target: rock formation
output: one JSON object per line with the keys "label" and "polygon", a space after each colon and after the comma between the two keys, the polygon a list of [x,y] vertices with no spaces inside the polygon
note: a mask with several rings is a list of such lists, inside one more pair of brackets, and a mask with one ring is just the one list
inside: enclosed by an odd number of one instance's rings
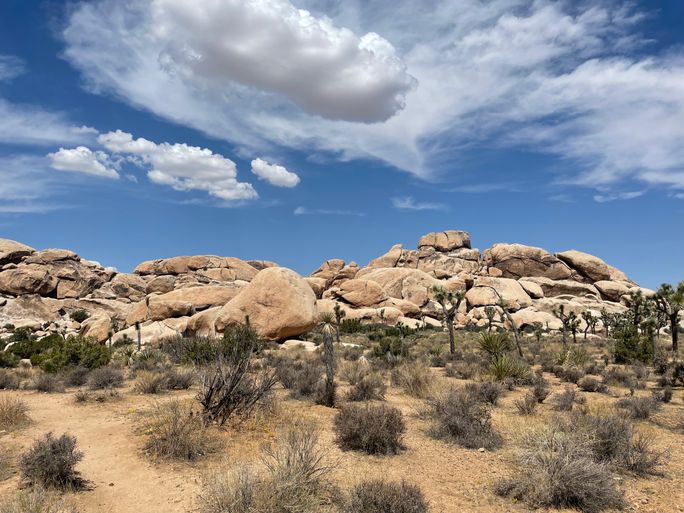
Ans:
{"label": "rock formation", "polygon": [[[471,235],[462,231],[445,231],[421,236],[417,249],[404,249],[399,243],[364,267],[338,259],[327,260],[307,278],[267,260],[245,261],[237,258],[208,255],[174,257],[143,262],[130,274],[118,273],[67,250],[49,249],[39,251],[18,242],[0,239],[0,336],[12,330],[11,326],[32,329],[39,337],[54,332],[65,334],[78,332],[104,342],[112,331],[115,339],[136,336],[134,325],[140,323],[144,342],[174,335],[212,335],[246,319],[266,338],[283,341],[312,329],[320,312],[332,310],[337,302],[347,311],[347,318],[371,322],[440,325],[441,307],[432,300],[433,286],[466,293],[456,320],[459,325],[487,325],[485,308],[503,301],[520,328],[538,323],[558,330],[559,322],[551,312],[562,303],[568,311],[624,311],[625,297],[638,286],[622,272],[592,255],[574,250],[552,254],[543,249],[519,244],[496,244],[482,252],[471,247]],[[91,315],[83,324],[72,321],[70,315],[81,308]],[[499,312],[496,322],[504,322]]]}

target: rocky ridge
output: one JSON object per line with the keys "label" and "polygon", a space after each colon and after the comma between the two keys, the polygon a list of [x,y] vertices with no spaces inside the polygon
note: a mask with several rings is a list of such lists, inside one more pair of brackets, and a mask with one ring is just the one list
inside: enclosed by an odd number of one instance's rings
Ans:
{"label": "rocky ridge", "polygon": [[[104,342],[112,332],[115,340],[127,335],[135,339],[135,324],[140,324],[143,342],[178,335],[211,335],[247,318],[264,337],[279,341],[299,335],[313,328],[319,312],[331,311],[338,302],[350,318],[369,322],[402,323],[414,327],[422,323],[440,325],[441,309],[432,299],[433,286],[466,293],[456,320],[459,327],[487,325],[485,309],[503,299],[520,329],[538,322],[551,329],[559,329],[560,323],[551,312],[562,303],[568,311],[623,312],[630,292],[640,287],[619,270],[595,256],[575,250],[552,254],[543,249],[519,244],[496,244],[482,252],[471,247],[471,235],[461,230],[429,233],[419,239],[417,249],[404,249],[399,243],[364,267],[337,259],[327,260],[307,278],[269,261],[245,261],[237,258],[206,255],[173,257],[142,262],[128,275],[84,259],[72,251],[60,249],[37,250],[18,242],[0,238],[0,336],[14,327],[29,328],[39,336],[53,332],[83,334]],[[70,314],[82,308],[91,316],[81,324],[70,319]],[[504,322],[499,314],[497,322]]]}

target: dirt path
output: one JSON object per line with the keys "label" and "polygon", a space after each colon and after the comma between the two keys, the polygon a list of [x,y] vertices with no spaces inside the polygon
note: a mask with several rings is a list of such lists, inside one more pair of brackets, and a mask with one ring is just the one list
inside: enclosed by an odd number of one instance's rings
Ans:
{"label": "dirt path", "polygon": [[[134,398],[134,405],[128,396],[126,400],[112,403],[78,405],[74,403],[73,393],[47,395],[36,393],[22,393],[20,397],[28,403],[33,424],[28,428],[12,438],[10,442],[17,442],[23,447],[28,447],[32,441],[50,431],[57,435],[67,432],[78,439],[78,448],[86,455],[78,467],[84,477],[91,482],[93,489],[69,495],[80,513],[127,513],[131,512],[160,513],[188,512],[192,510],[193,499],[196,494],[198,470],[188,465],[156,464],[149,462],[141,452],[142,437],[134,433],[136,412],[143,408],[149,407],[150,401],[143,398]],[[18,478],[14,478],[0,484],[0,495],[11,494],[16,489]]]}

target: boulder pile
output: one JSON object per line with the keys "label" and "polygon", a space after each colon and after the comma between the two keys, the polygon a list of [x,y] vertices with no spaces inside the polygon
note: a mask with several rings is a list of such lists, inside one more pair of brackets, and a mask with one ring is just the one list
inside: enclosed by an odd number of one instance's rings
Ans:
{"label": "boulder pile", "polygon": [[[144,342],[177,335],[212,335],[248,318],[261,335],[272,340],[286,340],[313,329],[320,312],[332,311],[339,303],[350,318],[370,322],[440,325],[442,308],[433,299],[433,286],[466,294],[457,316],[458,326],[486,326],[488,307],[496,309],[495,322],[506,324],[499,305],[502,300],[520,329],[538,323],[550,329],[558,329],[561,323],[551,312],[562,304],[567,312],[581,313],[588,310],[597,315],[604,309],[611,313],[624,311],[628,294],[639,287],[622,272],[595,256],[574,250],[553,254],[539,248],[518,244],[496,244],[482,252],[471,247],[471,235],[462,231],[447,231],[427,234],[419,239],[417,249],[404,249],[399,243],[364,267],[337,259],[327,260],[307,278],[269,261],[247,261],[230,257],[210,256],[183,256],[143,262],[129,275],[81,258],[72,251],[57,249],[37,250],[18,242],[0,238],[0,336],[15,328],[28,328],[40,336],[55,332],[64,334],[81,333],[103,342],[112,334],[115,340],[126,335],[134,339],[137,324]],[[90,317],[79,324],[70,317],[77,310],[85,310]]]}

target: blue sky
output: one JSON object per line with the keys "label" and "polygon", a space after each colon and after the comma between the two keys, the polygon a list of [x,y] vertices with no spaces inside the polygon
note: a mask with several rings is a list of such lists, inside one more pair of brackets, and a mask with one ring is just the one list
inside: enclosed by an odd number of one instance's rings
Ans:
{"label": "blue sky", "polygon": [[555,2],[524,0],[377,1],[347,0],[206,0],[190,3],[179,0],[92,1],[80,2],[5,0],[0,4],[0,235],[39,247],[64,247],[127,272],[142,260],[185,254],[215,254],[273,260],[307,275],[328,258],[355,260],[363,265],[398,242],[412,248],[423,233],[447,229],[470,230],[475,246],[484,249],[496,242],[519,242],[557,251],[574,248],[594,253],[648,287],[684,279],[682,230],[684,215],[684,10],[683,2]]}

